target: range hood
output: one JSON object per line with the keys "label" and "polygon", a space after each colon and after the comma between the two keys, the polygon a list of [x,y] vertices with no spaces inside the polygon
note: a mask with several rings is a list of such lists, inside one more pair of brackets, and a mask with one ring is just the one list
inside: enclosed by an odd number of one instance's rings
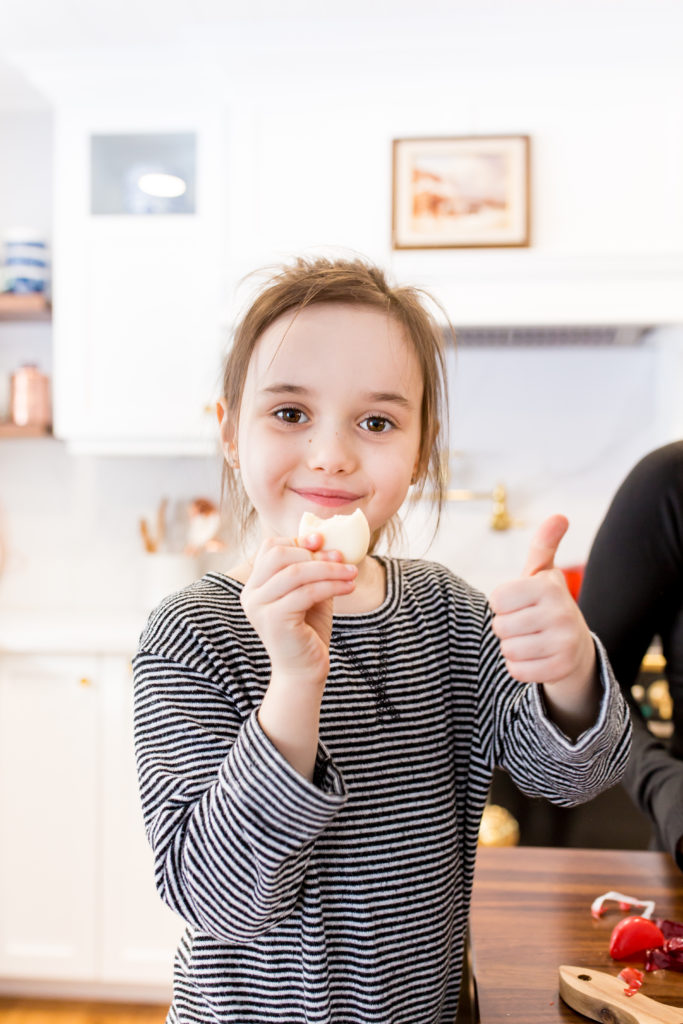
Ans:
{"label": "range hood", "polygon": [[[592,325],[469,326],[454,327],[457,347],[531,347],[578,346],[594,347],[599,346],[633,346],[643,343],[648,333],[653,329],[653,325],[631,324]],[[446,341],[451,340],[451,332],[446,330]]]}
{"label": "range hood", "polygon": [[[557,337],[558,328],[580,328],[579,334],[569,331],[562,344],[629,344],[647,325],[683,325],[683,254],[560,252],[534,248],[507,252],[488,250],[479,252],[451,250],[392,253],[391,274],[402,283],[419,286],[435,298],[451,323],[460,329],[461,342],[465,344],[465,329],[476,328],[476,335],[466,335],[481,344],[490,331],[490,343],[520,343],[518,329],[529,332],[524,344],[533,344],[546,335]],[[511,324],[515,332],[503,342]],[[541,328],[538,336],[531,328]],[[502,328],[500,336],[494,328]]]}

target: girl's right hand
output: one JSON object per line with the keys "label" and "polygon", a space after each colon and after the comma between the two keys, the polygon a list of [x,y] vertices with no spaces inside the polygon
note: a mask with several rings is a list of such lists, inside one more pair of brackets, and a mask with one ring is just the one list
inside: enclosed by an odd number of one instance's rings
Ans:
{"label": "girl's right hand", "polygon": [[258,550],[251,573],[242,593],[242,603],[246,616],[260,637],[271,660],[271,683],[294,685],[299,692],[308,685],[318,689],[320,700],[329,669],[329,647],[332,625],[332,598],[353,592],[357,572],[356,566],[344,563],[338,551],[321,551],[323,536],[315,533],[304,539],[271,538],[264,541]]}

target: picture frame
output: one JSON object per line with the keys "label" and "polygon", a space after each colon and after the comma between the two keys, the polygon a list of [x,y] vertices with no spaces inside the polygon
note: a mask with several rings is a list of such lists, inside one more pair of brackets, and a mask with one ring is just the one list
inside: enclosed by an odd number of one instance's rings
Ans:
{"label": "picture frame", "polygon": [[481,135],[425,138],[405,138],[393,140],[392,223],[392,248],[397,249],[414,249],[528,247],[530,243],[530,137],[526,135]]}

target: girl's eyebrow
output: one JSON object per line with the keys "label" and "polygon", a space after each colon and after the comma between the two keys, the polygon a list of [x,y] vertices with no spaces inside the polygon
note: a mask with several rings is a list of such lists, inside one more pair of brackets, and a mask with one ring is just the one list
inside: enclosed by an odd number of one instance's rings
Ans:
{"label": "girl's eyebrow", "polygon": [[383,392],[369,392],[364,396],[371,405],[376,402],[383,403],[391,403],[396,404],[408,408],[412,405],[407,397],[397,392]]}
{"label": "girl's eyebrow", "polygon": [[282,382],[284,383],[276,383],[260,389],[262,394],[277,394],[282,393],[299,394],[303,394],[307,393],[308,389],[302,386]]}
{"label": "girl's eyebrow", "polygon": [[[388,391],[374,391],[364,393],[362,397],[364,401],[370,404],[379,403],[393,403],[408,408],[412,405],[409,399],[401,393]],[[307,394],[309,390],[304,386],[283,382],[270,385],[261,389],[263,394],[287,394],[300,395]]]}

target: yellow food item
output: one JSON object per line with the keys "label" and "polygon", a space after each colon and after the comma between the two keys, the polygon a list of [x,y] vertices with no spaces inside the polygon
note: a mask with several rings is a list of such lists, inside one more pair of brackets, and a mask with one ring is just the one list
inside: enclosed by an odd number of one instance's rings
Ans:
{"label": "yellow food item", "polygon": [[518,823],[512,814],[506,809],[498,805],[490,804],[485,807],[480,825],[478,843],[482,846],[513,846],[518,844],[520,836]]}

